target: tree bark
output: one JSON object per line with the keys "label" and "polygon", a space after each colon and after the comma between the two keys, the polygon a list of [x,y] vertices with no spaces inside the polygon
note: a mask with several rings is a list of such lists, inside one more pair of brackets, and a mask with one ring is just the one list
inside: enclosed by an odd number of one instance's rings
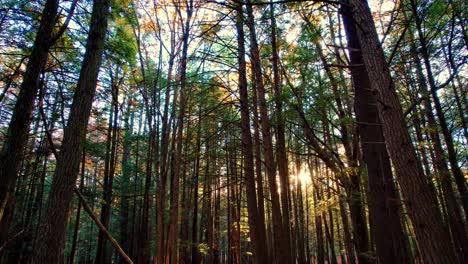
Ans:
{"label": "tree bark", "polygon": [[450,239],[443,226],[440,214],[427,184],[425,176],[417,156],[406,126],[400,102],[380,43],[370,9],[366,0],[348,0],[353,9],[348,10],[356,27],[356,36],[360,43],[363,60],[369,77],[371,90],[378,103],[378,112],[382,122],[383,132],[394,167],[405,199],[405,203],[415,231],[423,259],[429,263],[455,263],[456,259],[453,249],[448,242]]}
{"label": "tree bark", "polygon": [[28,142],[28,135],[34,103],[36,97],[40,86],[40,74],[47,62],[48,53],[54,42],[53,30],[57,19],[57,15],[59,4],[59,0],[46,0],[44,8],[41,17],[41,22],[35,38],[33,48],[28,61],[18,97],[13,110],[13,114],[7,131],[6,136],[0,156],[0,222],[4,229],[9,229],[5,226],[9,224],[3,220],[8,202],[12,198],[15,187],[16,179],[20,169],[22,160],[22,154]]}
{"label": "tree bark", "polygon": [[104,43],[107,30],[107,20],[109,12],[109,0],[94,0],[89,33],[86,47],[86,51],[81,69],[76,91],[70,113],[70,117],[64,132],[61,150],[59,154],[50,192],[48,200],[48,207],[39,227],[41,236],[37,238],[37,246],[33,252],[32,263],[59,263],[63,252],[66,231],[67,219],[78,173],[82,150],[86,134],[86,130],[94,96],[96,89],[97,79],[104,47]]}
{"label": "tree bark", "polygon": [[[411,263],[411,257],[406,246],[405,235],[402,224],[399,197],[394,183],[390,161],[387,151],[377,107],[377,101],[371,91],[370,81],[366,69],[362,66],[350,67],[355,93],[355,103],[356,115],[364,161],[367,169],[368,183],[367,189],[369,197],[369,210],[371,225],[370,225],[377,251],[377,256],[379,263]],[[356,37],[356,29],[351,19],[350,14],[345,11],[342,14],[349,46],[350,60],[350,65],[362,65],[363,63],[360,45]]]}

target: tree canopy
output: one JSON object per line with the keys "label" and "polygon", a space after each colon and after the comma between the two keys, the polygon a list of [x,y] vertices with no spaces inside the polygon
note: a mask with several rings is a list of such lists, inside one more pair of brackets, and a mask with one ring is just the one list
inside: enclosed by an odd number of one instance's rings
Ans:
{"label": "tree canopy", "polygon": [[463,1],[377,0],[228,0],[82,0],[0,0],[0,263],[305,263],[438,263],[468,263],[468,88],[468,63],[467,3]]}

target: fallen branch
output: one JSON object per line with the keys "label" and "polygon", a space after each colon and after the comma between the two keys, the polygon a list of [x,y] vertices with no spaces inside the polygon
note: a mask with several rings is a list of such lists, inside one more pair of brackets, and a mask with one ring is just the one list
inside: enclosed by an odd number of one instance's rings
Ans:
{"label": "fallen branch", "polygon": [[25,229],[23,229],[20,231],[12,237],[3,243],[3,244],[0,248],[0,257],[1,255],[6,248],[7,248],[10,243],[20,236],[25,232]]}
{"label": "fallen branch", "polygon": [[130,258],[123,250],[118,243],[112,236],[104,226],[89,206],[83,196],[77,188],[75,188],[74,191],[75,193],[79,198],[85,210],[90,216],[104,234],[106,237],[111,243],[116,250],[119,255],[123,258],[125,262],[129,264],[133,264],[134,263]]}
{"label": "fallen branch", "polygon": [[[97,225],[99,229],[103,232],[105,236],[111,243],[116,250],[119,255],[123,258],[126,263],[130,264],[134,263],[130,258],[123,250],[120,246],[118,242],[115,240],[92,210],[87,203],[87,202],[79,190],[75,186],[74,191],[80,200],[85,210],[90,216]],[[47,140],[49,141],[52,151],[56,159],[58,158],[58,154],[52,141],[52,137],[49,132],[46,124],[45,128],[47,136]],[[45,122],[45,116],[42,110],[42,116]]]}

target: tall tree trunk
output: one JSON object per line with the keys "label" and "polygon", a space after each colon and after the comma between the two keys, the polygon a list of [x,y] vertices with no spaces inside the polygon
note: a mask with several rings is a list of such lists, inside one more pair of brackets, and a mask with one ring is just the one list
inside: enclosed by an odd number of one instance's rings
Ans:
{"label": "tall tree trunk", "polygon": [[231,171],[231,176],[229,180],[228,187],[230,190],[230,195],[231,199],[228,199],[231,209],[230,207],[231,224],[229,227],[231,231],[231,245],[232,251],[231,260],[228,262],[231,264],[241,264],[241,257],[240,252],[241,248],[240,241],[240,229],[238,228],[238,224],[240,220],[238,212],[237,203],[237,199],[238,195],[237,190],[237,185],[233,183],[235,183],[238,179],[237,159],[236,151],[237,151],[235,147],[231,147],[230,151],[229,160]]}
{"label": "tall tree trunk", "polygon": [[252,69],[256,84],[260,112],[262,137],[263,141],[263,148],[266,172],[268,179],[270,193],[272,206],[274,236],[275,258],[276,262],[281,263],[290,263],[290,245],[285,243],[287,239],[284,234],[282,216],[279,198],[278,188],[276,180],[276,170],[271,133],[270,129],[271,129],[265,95],[266,93],[263,81],[260,56],[256,33],[254,18],[252,7],[250,0],[246,0],[247,18],[246,23],[249,29],[250,35],[250,51],[252,58]]}
{"label": "tall tree trunk", "polygon": [[169,146],[170,123],[169,118],[170,91],[172,79],[172,73],[174,62],[174,43],[171,43],[171,51],[168,68],[168,85],[165,92],[165,101],[162,118],[161,141],[161,152],[159,164],[160,164],[159,170],[160,178],[156,187],[157,196],[156,197],[156,237],[157,241],[156,246],[156,252],[155,263],[160,264],[164,263],[165,238],[165,234],[164,230],[165,224],[164,220],[166,207],[166,190],[168,170],[167,166],[169,158],[168,156]]}
{"label": "tall tree trunk", "polygon": [[[0,223],[3,229],[8,230],[9,221],[5,221],[13,212],[14,203],[11,200],[15,189],[16,181],[21,165],[23,152],[28,142],[28,135],[34,103],[40,86],[40,74],[47,62],[49,50],[55,42],[53,32],[56,21],[59,4],[59,0],[47,0],[41,15],[41,21],[27,65],[16,103],[14,108],[12,117],[6,133],[6,137],[0,155]],[[3,244],[2,237],[5,237],[0,235],[0,244]],[[7,211],[8,208],[12,209]]]}
{"label": "tall tree trunk", "polygon": [[317,254],[317,263],[325,263],[325,247],[323,239],[323,232],[322,217],[320,213],[319,214],[318,204],[320,201],[320,197],[318,187],[314,182],[313,201],[314,201],[315,227],[316,234]]}
{"label": "tall tree trunk", "polygon": [[[257,189],[257,198],[259,219],[258,220],[258,225],[265,227],[265,198],[263,181],[262,164],[262,160],[261,147],[262,145],[260,136],[259,123],[260,122],[258,113],[257,90],[255,82],[256,81],[252,81],[252,96],[251,94],[252,102],[252,107],[251,107],[253,114],[253,121],[252,121],[254,129],[253,138],[253,142],[255,165],[255,177]],[[269,251],[270,245],[267,245],[267,253],[270,257],[273,253]],[[265,241],[268,243],[268,240]]]}
{"label": "tall tree trunk", "polygon": [[237,8],[236,20],[238,61],[239,69],[239,79],[238,83],[240,96],[241,126],[242,140],[242,147],[244,171],[244,176],[246,184],[247,206],[248,214],[249,232],[252,243],[254,258],[256,264],[265,263],[269,263],[269,258],[267,254],[266,248],[261,245],[262,241],[266,241],[265,227],[259,224],[259,214],[257,206],[257,201],[255,185],[252,138],[250,132],[250,127],[249,104],[247,86],[247,77],[245,55],[244,33],[243,24],[242,5],[238,3]]}
{"label": "tall tree trunk", "polygon": [[436,84],[431,65],[427,42],[422,26],[422,22],[417,10],[417,5],[415,0],[410,0],[411,8],[414,17],[420,44],[420,49],[426,71],[428,83],[429,83],[429,91],[432,96],[437,116],[443,137],[447,146],[448,158],[454,178],[460,194],[465,213],[468,214],[468,191],[466,185],[466,181],[458,163],[457,156],[454,145],[452,136],[449,130],[442,106],[437,92],[438,88]]}
{"label": "tall tree trunk", "polygon": [[427,263],[455,263],[456,259],[453,249],[449,243],[440,243],[440,241],[449,241],[449,237],[443,226],[440,214],[434,200],[417,156],[406,126],[400,102],[381,47],[370,9],[366,0],[347,0],[353,9],[345,5],[343,11],[349,13],[356,28],[356,36],[359,41],[362,53],[363,61],[369,77],[371,90],[379,103],[378,110],[382,124],[383,132],[394,167],[402,189],[409,215],[412,221],[422,256]]}
{"label": "tall tree trunk", "polygon": [[[170,219],[168,229],[168,236],[166,250],[165,263],[168,264],[172,261],[177,263],[176,259],[171,260],[171,254],[177,251],[177,240],[179,201],[179,181],[183,160],[182,154],[184,122],[186,107],[186,91],[187,59],[189,40],[189,36],[192,17],[194,9],[194,5],[193,0],[188,0],[185,2],[186,6],[185,22],[183,27],[182,50],[182,55],[180,63],[180,98],[179,111],[177,123],[176,150],[174,161],[174,177],[172,181],[171,200]],[[181,11],[178,9],[180,19],[182,19]]]}
{"label": "tall tree trunk", "polygon": [[[201,261],[199,260],[198,243],[198,233],[197,235],[198,227],[198,200],[199,192],[198,188],[199,184],[200,164],[201,155],[200,150],[201,152],[201,133],[202,123],[199,121],[196,139],[196,151],[197,157],[195,163],[194,174],[193,193],[193,200],[194,206],[193,204],[192,227],[192,236],[191,241],[192,245],[191,252],[191,263],[197,264]],[[198,115],[201,121],[201,108],[199,108]]]}
{"label": "tall tree trunk", "polygon": [[107,30],[107,20],[109,12],[109,0],[94,0],[89,33],[86,47],[86,51],[81,69],[79,78],[70,113],[70,118],[64,132],[61,150],[59,154],[50,192],[48,200],[48,207],[40,226],[40,232],[41,236],[37,238],[37,245],[33,253],[32,259],[32,263],[59,263],[63,254],[67,221],[67,217],[70,210],[70,206],[74,191],[80,163],[83,146],[86,134],[86,130],[94,96],[96,89],[97,79],[104,47],[104,43]]}
{"label": "tall tree trunk", "polygon": [[[118,120],[119,107],[118,98],[118,84],[115,84],[111,76],[111,90],[112,96],[111,109],[109,121],[109,126],[107,138],[107,149],[104,174],[103,197],[103,203],[101,209],[100,221],[107,230],[108,230],[112,206],[113,185],[115,168],[116,152],[117,148]],[[99,230],[98,241],[96,255],[96,264],[103,264],[108,262],[106,243],[106,238],[103,230]]]}
{"label": "tall tree trunk", "polygon": [[350,228],[348,217],[346,211],[346,205],[343,198],[340,197],[338,203],[339,201],[339,205],[340,215],[343,225],[344,241],[347,254],[348,261],[347,262],[351,264],[355,264],[356,262],[356,257],[354,251],[353,245]]}
{"label": "tall tree trunk", "polygon": [[456,252],[460,263],[464,263],[468,261],[468,239],[464,222],[463,214],[455,195],[455,191],[452,185],[452,178],[448,168],[438,128],[431,103],[430,97],[425,76],[424,77],[421,63],[418,59],[416,45],[412,42],[411,45],[410,51],[414,61],[413,63],[416,64],[416,71],[419,89],[425,98],[424,105],[427,121],[428,133],[433,147],[435,160],[434,161],[434,165],[439,178],[442,195],[441,202],[444,215],[447,215],[449,225]]}
{"label": "tall tree trunk", "polygon": [[[221,191],[220,181],[220,177],[218,176],[216,180],[215,187],[215,191],[214,196],[215,200],[214,205],[214,221],[213,244],[212,251],[213,257],[213,261],[210,263],[216,264],[220,264],[221,262],[220,234],[221,231],[220,226],[220,219],[221,201],[221,197],[220,193]],[[219,175],[219,171],[215,174]]]}
{"label": "tall tree trunk", "polygon": [[284,239],[283,243],[288,247],[285,253],[290,263],[294,262],[291,252],[292,248],[295,249],[291,244],[290,215],[289,200],[289,173],[288,166],[289,164],[286,152],[285,135],[285,127],[283,115],[283,108],[282,89],[280,81],[279,60],[277,37],[277,32],[274,6],[270,1],[271,40],[272,52],[273,82],[273,86],[275,102],[276,118],[276,135],[277,149],[276,154],[280,181],[281,193],[281,198],[283,233]]}
{"label": "tall tree trunk", "polygon": [[368,183],[367,191],[369,196],[369,212],[371,223],[370,225],[376,247],[378,260],[382,263],[411,263],[411,258],[409,252],[406,246],[405,237],[401,220],[399,197],[394,183],[390,161],[385,145],[382,143],[385,141],[377,108],[377,101],[372,92],[368,75],[364,66],[357,66],[363,64],[361,50],[359,43],[356,37],[356,29],[352,21],[349,13],[343,12],[343,19],[348,40],[351,67],[351,72],[355,94],[356,115],[363,154],[363,158],[367,169]]}
{"label": "tall tree trunk", "polygon": [[[130,196],[129,197],[130,189],[130,174],[131,170],[130,168],[131,140],[134,121],[133,110],[130,104],[131,103],[127,103],[127,108],[125,113],[124,124],[123,149],[121,165],[122,169],[121,183],[120,216],[120,242],[122,249],[126,252],[130,252],[130,248],[131,242],[128,238],[130,237],[129,222],[130,208],[129,204]],[[124,259],[120,259],[120,263],[124,264]],[[132,120],[129,123],[129,118]]]}

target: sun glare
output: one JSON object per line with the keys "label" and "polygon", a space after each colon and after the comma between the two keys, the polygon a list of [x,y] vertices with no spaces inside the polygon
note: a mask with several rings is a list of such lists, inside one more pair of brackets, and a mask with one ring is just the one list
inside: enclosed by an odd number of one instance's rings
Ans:
{"label": "sun glare", "polygon": [[307,168],[303,167],[299,172],[296,172],[295,179],[296,183],[299,180],[303,186],[311,182],[311,176],[310,172]]}

